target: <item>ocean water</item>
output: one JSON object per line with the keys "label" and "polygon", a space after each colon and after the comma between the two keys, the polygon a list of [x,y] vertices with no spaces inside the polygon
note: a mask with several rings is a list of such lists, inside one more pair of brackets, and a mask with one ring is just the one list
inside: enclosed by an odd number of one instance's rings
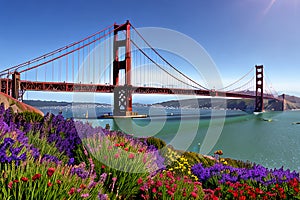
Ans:
{"label": "ocean water", "polygon": [[95,126],[100,126],[105,127],[108,123],[111,129],[116,130],[120,130],[139,137],[154,136],[162,139],[167,143],[172,145],[178,149],[204,153],[210,155],[216,150],[221,149],[224,153],[223,157],[230,157],[230,158],[258,163],[270,168],[279,168],[283,166],[292,170],[300,171],[300,124],[295,123],[300,121],[300,111],[268,112],[259,115],[249,114],[241,111],[233,110],[226,111],[222,110],[196,109],[188,109],[149,107],[142,107],[134,108],[138,113],[151,115],[147,118],[135,119],[86,119],[86,114],[90,118],[112,112],[112,107],[81,107],[79,108],[54,108],[39,108],[44,112],[50,112],[57,114],[60,110],[65,117],[73,117],[77,120],[87,121]]}

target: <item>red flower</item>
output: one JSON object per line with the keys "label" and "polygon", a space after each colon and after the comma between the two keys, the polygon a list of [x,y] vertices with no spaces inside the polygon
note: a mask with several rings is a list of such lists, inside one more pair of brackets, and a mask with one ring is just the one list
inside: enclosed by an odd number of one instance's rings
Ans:
{"label": "red flower", "polygon": [[8,188],[11,189],[12,189],[13,182],[11,180],[8,184]]}
{"label": "red flower", "polygon": [[119,147],[120,145],[121,144],[117,143],[113,146]]}
{"label": "red flower", "polygon": [[128,156],[129,159],[132,159],[136,156],[132,153],[130,153]]}
{"label": "red flower", "polygon": [[123,146],[125,145],[124,142],[120,142],[120,146],[124,147]]}
{"label": "red flower", "polygon": [[130,149],[127,147],[125,147],[124,150],[127,151]]}
{"label": "red flower", "polygon": [[17,180],[12,181],[15,183],[19,183],[19,180],[15,179]]}
{"label": "red flower", "polygon": [[156,187],[155,189],[154,187],[152,190],[152,193],[156,193],[157,191]]}
{"label": "red flower", "polygon": [[48,168],[47,173],[48,177],[51,177],[53,174],[55,170],[55,168]]}
{"label": "red flower", "polygon": [[37,180],[35,179],[40,179],[41,175],[42,174],[35,174],[32,178],[33,181]]}
{"label": "red flower", "polygon": [[143,183],[143,179],[140,177],[137,181],[137,182],[139,185]]}
{"label": "red flower", "polygon": [[51,187],[53,184],[50,182],[48,182],[47,185],[49,187]]}
{"label": "red flower", "polygon": [[233,195],[236,199],[238,196],[238,192],[237,191],[233,191]]}
{"label": "red flower", "polygon": [[262,191],[264,190],[259,189],[261,188],[256,188],[256,193],[261,194],[265,193]]}
{"label": "red flower", "polygon": [[28,180],[28,178],[26,177],[21,177],[21,179],[23,182],[27,182]]}
{"label": "red flower", "polygon": [[167,193],[171,196],[175,195],[174,194],[172,191],[168,190]]}
{"label": "red flower", "polygon": [[156,187],[161,187],[162,185],[162,181],[158,180],[156,183]]}
{"label": "red flower", "polygon": [[239,200],[246,200],[246,196],[241,196],[240,198],[239,196]]}
{"label": "red flower", "polygon": [[81,189],[85,189],[86,187],[86,185],[85,184],[81,184],[80,187]]}
{"label": "red flower", "polygon": [[56,182],[57,184],[61,184],[63,182],[61,180],[57,180]]}
{"label": "red flower", "polygon": [[104,165],[102,165],[101,168],[103,169],[107,166]]}
{"label": "red flower", "polygon": [[71,195],[75,192],[75,188],[73,186],[68,193],[70,195]]}
{"label": "red flower", "polygon": [[198,197],[197,193],[193,192],[191,192],[191,196],[195,198],[199,198]]}

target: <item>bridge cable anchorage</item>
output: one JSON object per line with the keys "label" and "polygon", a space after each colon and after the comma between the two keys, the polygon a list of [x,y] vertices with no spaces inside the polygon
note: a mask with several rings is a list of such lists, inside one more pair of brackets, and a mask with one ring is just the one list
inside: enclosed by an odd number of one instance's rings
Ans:
{"label": "bridge cable anchorage", "polygon": [[253,72],[254,68],[251,68],[249,72],[248,72],[243,76],[239,79],[233,82],[225,87],[218,89],[219,90],[224,90],[224,89],[228,88],[237,83],[243,79],[247,76],[252,72]]}
{"label": "bridge cable anchorage", "polygon": [[108,32],[104,35],[102,35],[102,36],[83,45],[78,47],[77,48],[70,51],[54,58],[52,59],[39,64],[27,69],[25,69],[19,72],[22,73],[26,71],[34,69],[51,62],[63,57],[72,53],[76,51],[80,50],[89,45],[99,40],[100,40],[105,37],[112,33],[119,28],[115,28],[117,29],[114,29]]}
{"label": "bridge cable anchorage", "polygon": [[201,89],[197,87],[196,87],[193,85],[187,83],[181,80],[173,75],[162,67],[156,62],[145,53],[135,42],[131,40],[132,44],[146,57],[154,64],[170,76],[186,85],[187,85],[196,89]]}
{"label": "bridge cable anchorage", "polygon": [[20,64],[15,66],[13,66],[4,70],[0,71],[0,75],[2,75],[3,72],[11,71],[15,71],[28,65],[39,61],[62,51],[74,46],[96,35],[101,33],[105,30],[107,30],[113,27],[113,25],[111,25],[107,27],[85,38],[81,40],[70,44],[60,48],[48,53],[38,57],[26,62]]}
{"label": "bridge cable anchorage", "polygon": [[[130,24],[131,26],[140,37],[155,54],[156,54],[165,62],[178,73],[193,83],[200,87],[199,89],[202,88],[206,90],[211,90],[203,86],[187,76],[183,73],[180,71],[169,62],[154,49],[145,39],[137,30],[132,24]],[[192,86],[195,88],[197,87]]]}

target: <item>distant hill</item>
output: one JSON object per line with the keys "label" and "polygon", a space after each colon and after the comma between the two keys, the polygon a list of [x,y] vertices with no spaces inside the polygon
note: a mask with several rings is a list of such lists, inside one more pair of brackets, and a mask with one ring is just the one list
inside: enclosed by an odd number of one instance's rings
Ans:
{"label": "distant hill", "polygon": [[300,98],[295,96],[285,95],[286,103],[286,109],[290,110],[291,109],[300,109]]}
{"label": "distant hill", "polygon": [[76,102],[66,102],[50,101],[33,100],[23,100],[23,102],[29,105],[37,107],[41,107],[58,106],[72,106],[74,104],[78,105],[82,104],[86,105],[88,104],[95,105],[99,105],[110,106],[110,104],[102,103],[92,103]]}
{"label": "distant hill", "polygon": [[[254,110],[255,99],[226,99],[226,102],[222,99],[218,98],[213,98],[213,102],[211,99],[202,99],[198,98],[200,99],[189,99],[177,101],[177,100],[168,101],[154,104],[152,105],[156,106],[171,107],[192,108],[218,108],[237,109],[241,110],[248,111]],[[300,109],[300,98],[298,97],[293,96],[285,95],[286,103],[286,110],[296,109]],[[282,110],[282,103],[275,100],[269,100],[268,104],[264,106],[266,110]]]}
{"label": "distant hill", "polygon": [[[237,109],[246,111],[249,110],[249,111],[254,110],[254,103],[255,103],[254,99],[228,99],[226,100],[214,97],[213,100],[213,105],[210,98],[188,99],[177,101],[179,100],[174,100],[158,103],[152,104],[151,106],[166,107],[170,107],[193,108],[209,108],[214,107],[218,108]],[[24,100],[23,102],[27,104],[35,107],[64,106],[72,106],[72,104],[78,105],[83,104],[85,105],[90,104],[93,106],[100,106],[98,105],[107,106],[111,106],[110,104],[102,103],[82,103],[62,102],[52,101],[30,100]],[[300,109],[300,98],[295,96],[285,95],[286,103],[286,110],[295,109]],[[277,102],[274,100],[269,100],[268,105],[265,105],[265,109],[270,110],[281,110],[282,106],[281,102]],[[151,105],[136,103],[133,106],[140,107],[150,106]]]}
{"label": "distant hill", "polygon": [[253,110],[254,106],[254,100],[248,99],[244,100],[240,99],[226,99],[226,100],[219,98],[212,98],[214,99],[206,98],[202,99],[198,98],[200,99],[187,99],[178,101],[178,100],[169,101],[160,103],[154,104],[154,106],[173,107],[190,108],[214,108],[218,109],[219,108],[223,108],[245,110]]}

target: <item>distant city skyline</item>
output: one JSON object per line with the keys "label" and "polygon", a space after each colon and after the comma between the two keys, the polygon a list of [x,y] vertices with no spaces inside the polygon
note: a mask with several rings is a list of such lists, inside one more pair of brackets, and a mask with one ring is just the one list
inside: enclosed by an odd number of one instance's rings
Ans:
{"label": "distant city skyline", "polygon": [[[244,74],[256,65],[264,64],[266,75],[272,86],[279,94],[283,93],[300,96],[300,86],[298,77],[300,73],[300,58],[298,54],[300,50],[300,28],[298,24],[300,20],[300,0],[258,0],[198,1],[194,0],[186,2],[177,0],[170,2],[165,0],[139,3],[141,1],[134,0],[126,2],[122,1],[79,1],[61,1],[55,0],[42,2],[35,0],[29,1],[3,1],[0,10],[0,70],[19,64],[65,45],[81,39],[115,22],[124,23],[128,18],[135,27],[161,27],[171,29],[187,35],[203,46],[216,65],[222,78],[224,85],[232,82]],[[70,99],[70,94],[59,93],[55,94],[35,93],[26,93],[24,98],[49,100]],[[108,98],[103,95],[103,99]]]}

